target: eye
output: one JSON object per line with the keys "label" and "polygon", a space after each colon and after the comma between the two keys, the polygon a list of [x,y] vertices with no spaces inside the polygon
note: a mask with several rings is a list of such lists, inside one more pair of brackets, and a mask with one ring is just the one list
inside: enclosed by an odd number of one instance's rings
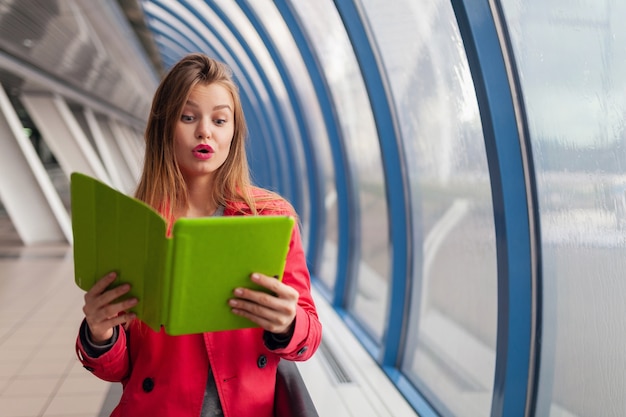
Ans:
{"label": "eye", "polygon": [[216,125],[221,126],[225,124],[226,124],[227,120],[225,119],[215,119],[214,122]]}
{"label": "eye", "polygon": [[184,122],[191,122],[195,120],[195,117],[193,115],[183,114],[181,116],[181,121]]}

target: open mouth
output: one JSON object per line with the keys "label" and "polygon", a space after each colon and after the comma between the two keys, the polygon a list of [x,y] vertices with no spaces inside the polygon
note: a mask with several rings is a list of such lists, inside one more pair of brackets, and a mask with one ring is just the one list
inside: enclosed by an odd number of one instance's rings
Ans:
{"label": "open mouth", "polygon": [[210,146],[205,144],[203,144],[196,146],[193,150],[193,152],[198,153],[207,154],[213,152],[213,150]]}
{"label": "open mouth", "polygon": [[203,160],[207,160],[212,157],[212,155],[214,152],[213,148],[206,144],[200,144],[195,147],[192,151],[193,155],[198,159]]}

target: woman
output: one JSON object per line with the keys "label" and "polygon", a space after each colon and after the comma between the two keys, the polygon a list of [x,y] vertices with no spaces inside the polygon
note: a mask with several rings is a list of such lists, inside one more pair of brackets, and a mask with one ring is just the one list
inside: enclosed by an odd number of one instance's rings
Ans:
{"label": "woman", "polygon": [[[244,288],[235,289],[230,304],[233,313],[246,317],[257,324],[258,328],[179,336],[171,336],[151,330],[128,311],[137,303],[137,299],[117,300],[131,289],[126,285],[106,289],[115,279],[114,272],[104,277],[85,294],[84,319],[77,341],[77,354],[85,367],[103,380],[121,382],[124,388],[122,398],[111,416],[272,416],[277,365],[280,359],[300,361],[310,358],[320,343],[321,327],[310,292],[310,281],[298,228],[294,227],[282,281],[256,273],[251,276],[252,281],[270,290],[273,295]],[[145,135],[146,145],[144,167],[136,197],[160,211],[170,224],[180,217],[295,214],[293,208],[278,195],[251,185],[245,151],[246,126],[238,91],[226,66],[204,55],[192,54],[178,62],[163,79],[155,94]]]}

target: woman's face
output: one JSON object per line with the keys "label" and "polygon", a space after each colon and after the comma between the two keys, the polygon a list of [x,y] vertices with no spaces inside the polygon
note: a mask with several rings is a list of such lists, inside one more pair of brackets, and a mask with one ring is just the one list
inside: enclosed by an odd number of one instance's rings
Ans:
{"label": "woman's face", "polygon": [[192,88],[188,99],[183,108],[181,118],[177,123],[175,131],[174,146],[175,156],[181,171],[186,178],[206,176],[210,177],[227,159],[234,133],[234,104],[230,91],[218,83],[213,83],[206,85],[199,84]]}

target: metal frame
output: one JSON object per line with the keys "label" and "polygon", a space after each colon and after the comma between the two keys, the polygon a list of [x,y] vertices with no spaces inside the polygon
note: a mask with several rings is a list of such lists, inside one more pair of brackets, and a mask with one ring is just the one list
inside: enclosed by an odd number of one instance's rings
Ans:
{"label": "metal frame", "polygon": [[[280,135],[267,138],[276,141],[276,148],[280,149],[282,144],[285,148],[286,160],[280,164],[279,169],[287,171],[288,181],[287,185],[291,202],[298,212],[303,212],[303,202],[301,189],[298,184],[304,182],[295,166],[306,161],[299,160],[300,155],[295,149],[297,145],[293,143],[303,138],[298,130],[299,126],[293,126],[294,132],[287,121],[289,119],[285,113],[291,109],[282,106],[280,101],[276,94],[271,82],[263,65],[257,57],[256,53],[247,43],[245,37],[231,17],[218,6],[212,9],[216,14],[224,23],[247,54],[254,66],[257,73],[267,92],[273,108],[281,113],[278,117],[273,117],[277,125]],[[288,93],[289,89],[285,82],[285,78],[281,77],[283,85]],[[251,16],[243,10],[242,11],[246,18],[250,21]],[[290,132],[298,134],[300,138],[294,138]],[[258,31],[260,27],[251,22],[254,28]],[[241,4],[237,2],[237,6],[241,11]],[[270,47],[266,44],[266,48]]]}
{"label": "metal frame", "polygon": [[402,137],[390,87],[371,32],[363,12],[355,1],[343,0],[333,0],[344,23],[362,73],[372,109],[378,134],[385,177],[392,253],[390,274],[391,278],[390,295],[388,306],[386,333],[383,338],[384,342],[381,347],[381,352],[370,352],[375,356],[379,356],[383,368],[396,367],[402,342],[404,337],[408,307],[408,295],[410,291],[412,266],[411,262],[412,242],[408,231],[412,229],[412,224],[405,156],[401,144]]}
{"label": "metal frame", "polygon": [[310,268],[314,270],[318,269],[322,240],[322,233],[325,229],[325,212],[322,205],[324,200],[320,180],[322,175],[311,138],[306,128],[306,123],[302,105],[294,85],[294,80],[285,64],[284,59],[277,46],[249,4],[249,0],[235,0],[239,6],[246,15],[259,34],[275,64],[282,79],[291,103],[304,149],[304,156],[306,160],[306,166],[307,178],[301,180],[309,182],[310,206],[310,214],[308,218],[308,230],[310,230],[307,251],[307,260]]}
{"label": "metal frame", "polygon": [[23,92],[20,97],[31,118],[37,126],[42,136],[56,157],[63,171],[69,180],[71,172],[77,171],[95,177],[106,183],[111,184],[108,174],[85,134],[80,127],[64,99],[60,96],[47,93],[37,93]]}
{"label": "metal frame", "polygon": [[350,171],[339,125],[329,86],[324,73],[323,68],[297,14],[288,0],[273,0],[292,34],[307,68],[314,87],[317,93],[330,144],[335,172],[335,185],[337,192],[338,220],[339,227],[338,234],[338,243],[337,272],[335,284],[335,288],[331,289],[324,286],[319,280],[315,280],[316,285],[324,296],[330,300],[335,307],[343,307],[348,282],[354,274],[354,259],[356,255],[353,247],[349,244],[352,231],[356,228],[354,214],[357,211],[354,186]]}
{"label": "metal frame", "polygon": [[72,235],[70,218],[45,169],[32,144],[24,132],[22,124],[3,87],[0,84],[0,131],[3,137],[2,153],[0,151],[0,198],[22,242],[26,245],[51,241],[72,241]]}
{"label": "metal frame", "polygon": [[473,78],[482,120],[492,191],[498,262],[498,325],[496,355],[496,366],[491,416],[529,416],[533,407],[532,393],[535,378],[534,373],[537,337],[537,316],[533,306],[538,306],[537,300],[538,260],[538,230],[534,182],[531,167],[532,159],[527,139],[519,134],[524,132],[524,121],[519,119],[523,108],[519,96],[514,99],[512,92],[516,85],[510,78],[513,74],[511,62],[512,58],[507,52],[507,45],[502,38],[503,33],[498,10],[494,14],[489,1],[451,0],[458,21]]}

